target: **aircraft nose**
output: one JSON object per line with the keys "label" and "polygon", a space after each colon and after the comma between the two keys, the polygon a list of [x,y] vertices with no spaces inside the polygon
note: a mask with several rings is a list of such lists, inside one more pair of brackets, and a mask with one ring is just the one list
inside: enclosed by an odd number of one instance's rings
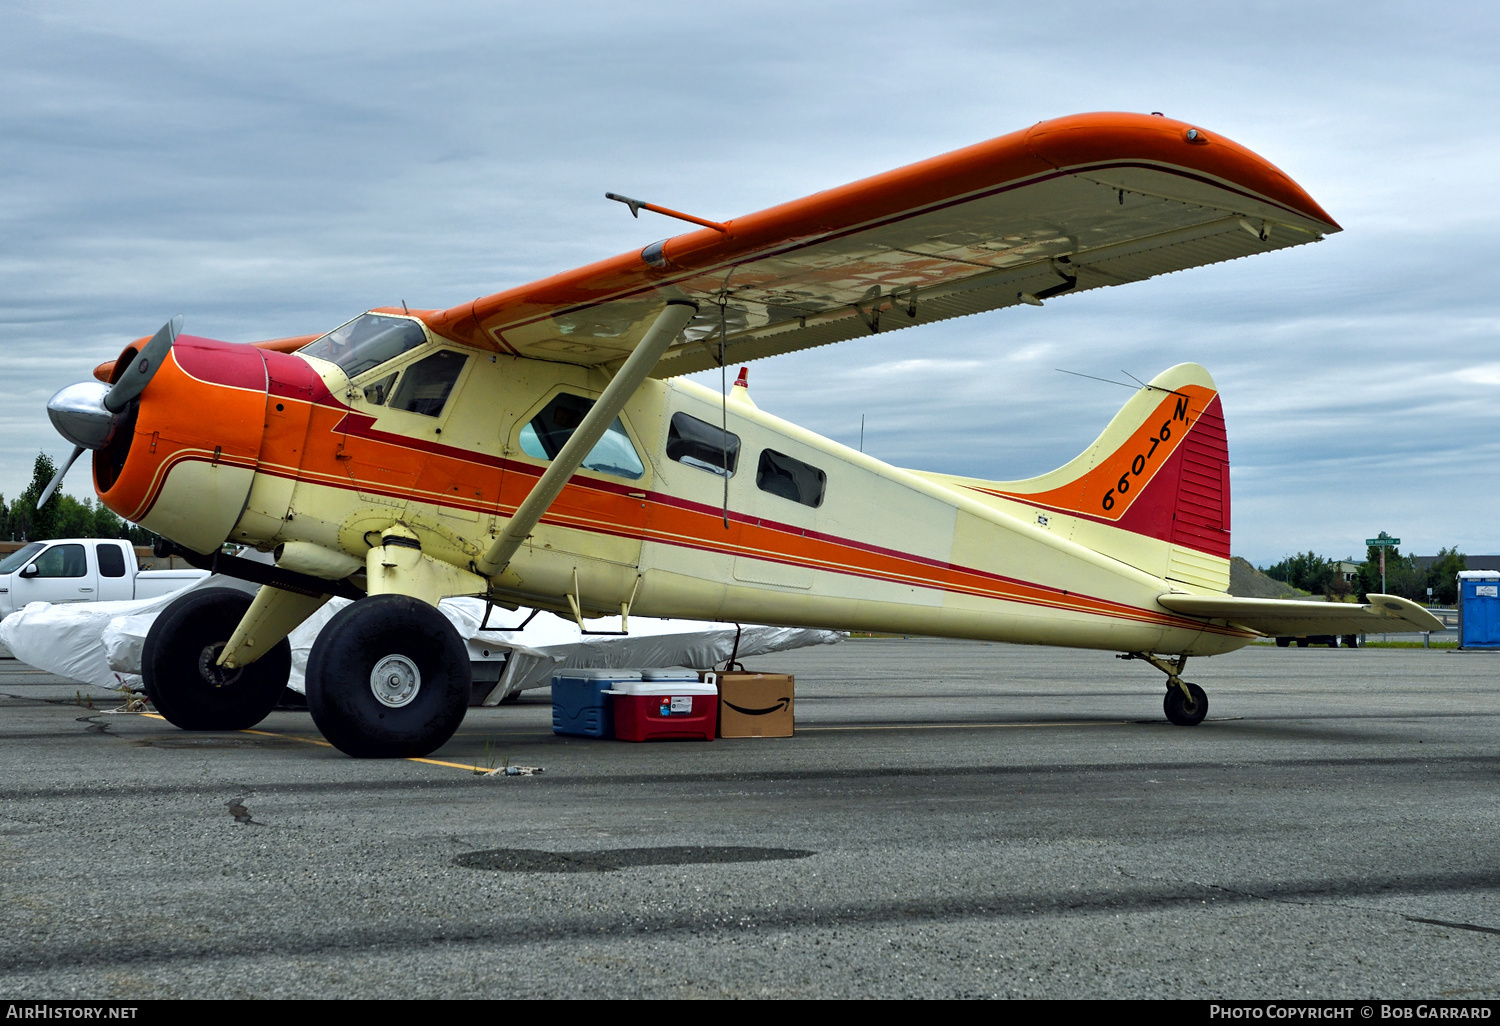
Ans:
{"label": "aircraft nose", "polygon": [[60,390],[47,402],[47,413],[55,428],[66,440],[83,449],[97,450],[107,445],[113,437],[122,415],[105,407],[105,399],[111,390],[109,386],[96,381],[84,381],[67,386]]}

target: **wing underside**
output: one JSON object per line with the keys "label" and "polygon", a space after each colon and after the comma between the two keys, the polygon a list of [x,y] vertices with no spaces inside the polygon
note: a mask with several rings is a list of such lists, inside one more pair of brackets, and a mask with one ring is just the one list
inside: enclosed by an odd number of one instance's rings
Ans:
{"label": "wing underside", "polygon": [[1137,115],[1087,115],[1052,123],[727,223],[726,233],[704,228],[601,263],[428,316],[432,329],[456,341],[522,356],[587,365],[606,365],[628,356],[669,298],[698,301],[701,311],[659,363],[655,374],[665,377],[717,366],[722,335],[726,361],[743,361],[1126,282],[1313,241],[1339,228],[1295,184],[1260,158],[1227,140],[1188,142],[1188,125]]}
{"label": "wing underside", "polygon": [[1187,615],[1222,621],[1270,636],[1293,636],[1442,631],[1446,626],[1424,608],[1406,599],[1389,595],[1371,594],[1365,604],[1192,595],[1171,593],[1160,596],[1157,602],[1170,610]]}

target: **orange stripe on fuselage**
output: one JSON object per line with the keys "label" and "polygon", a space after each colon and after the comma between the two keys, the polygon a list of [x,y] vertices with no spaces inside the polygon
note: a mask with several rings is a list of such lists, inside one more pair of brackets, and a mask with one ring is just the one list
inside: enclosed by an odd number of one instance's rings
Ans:
{"label": "orange stripe on fuselage", "polygon": [[[658,492],[631,496],[632,487],[575,475],[542,520],[550,525],[727,555],[741,556],[842,575],[1117,619],[1237,636],[1244,633],[1167,614],[763,519],[731,513],[730,530],[724,531],[721,510]],[[377,430],[373,419],[326,395],[315,401],[272,395],[271,401],[285,406],[286,433],[267,432],[259,461],[219,455],[219,462],[254,468],[260,473],[346,491],[363,492],[502,517],[512,516],[544,469],[527,463]],[[134,451],[126,469],[133,480],[145,477],[137,512],[144,516],[158,500],[170,469],[188,461],[214,462],[211,447],[181,444],[161,447],[154,459],[140,460]],[[251,416],[257,424],[266,411],[261,406]],[[214,390],[250,395],[239,389]]]}
{"label": "orange stripe on fuselage", "polygon": [[[542,519],[544,524],[722,554],[743,556],[844,575],[1188,629],[1201,629],[1200,622],[977,570],[758,518],[732,514],[730,530],[724,531],[720,510],[658,492],[632,496],[633,486],[574,476]],[[378,430],[373,419],[327,396],[310,406],[307,450],[299,471],[267,444],[259,471],[347,491],[358,491],[503,517],[512,516],[544,469],[536,465]]]}

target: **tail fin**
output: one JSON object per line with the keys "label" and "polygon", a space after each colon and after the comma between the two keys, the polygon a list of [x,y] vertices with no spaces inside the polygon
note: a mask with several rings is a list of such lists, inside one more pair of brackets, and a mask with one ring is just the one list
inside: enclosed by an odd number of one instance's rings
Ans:
{"label": "tail fin", "polygon": [[[1070,529],[1072,539],[1158,576],[1220,592],[1228,591],[1230,543],[1230,475],[1225,425],[1218,392],[1207,370],[1195,364],[1180,364],[1160,374],[1128,401],[1095,442],[1079,456],[1057,470],[1030,480],[967,485],[978,491],[1038,509],[1053,529]],[[1060,514],[1063,522],[1051,525],[1051,517]]]}

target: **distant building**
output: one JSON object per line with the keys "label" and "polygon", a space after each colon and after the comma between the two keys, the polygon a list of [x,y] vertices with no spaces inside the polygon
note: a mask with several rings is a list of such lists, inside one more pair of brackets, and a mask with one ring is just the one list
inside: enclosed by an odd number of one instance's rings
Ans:
{"label": "distant building", "polygon": [[[1465,565],[1468,570],[1495,570],[1500,571],[1500,555],[1465,555]],[[1416,568],[1425,570],[1431,567],[1438,557],[1434,555],[1415,555],[1411,557]]]}
{"label": "distant building", "polygon": [[1341,577],[1344,582],[1349,583],[1355,582],[1359,576],[1361,564],[1345,561],[1341,561],[1336,564],[1335,570]]}

